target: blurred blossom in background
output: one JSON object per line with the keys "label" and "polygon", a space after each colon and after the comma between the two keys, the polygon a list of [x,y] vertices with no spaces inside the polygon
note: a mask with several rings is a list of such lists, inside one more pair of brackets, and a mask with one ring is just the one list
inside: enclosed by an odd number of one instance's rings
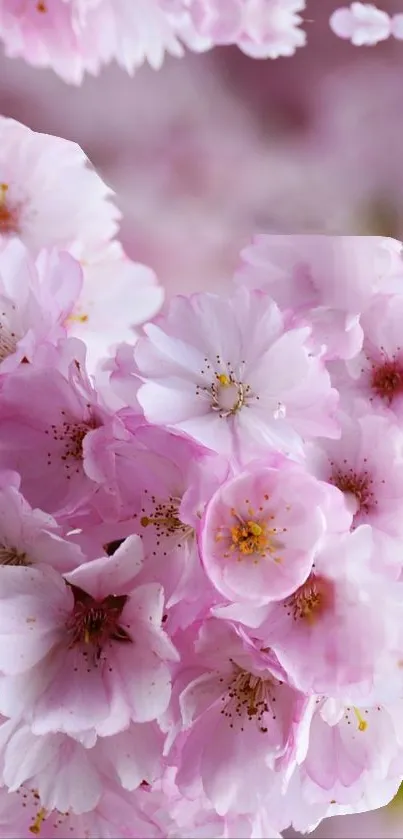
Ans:
{"label": "blurred blossom in background", "polygon": [[[115,190],[123,216],[120,238],[130,256],[153,267],[169,294],[227,288],[240,251],[254,233],[262,231],[293,232],[319,232],[403,236],[403,42],[390,39],[375,46],[358,48],[334,36],[329,27],[329,15],[340,4],[334,0],[310,0],[304,19],[309,48],[298,50],[293,57],[258,62],[229,46],[202,55],[189,54],[181,60],[166,58],[162,73],[143,66],[132,79],[116,66],[105,68],[98,79],[86,77],[80,89],[67,85],[50,71],[32,69],[22,61],[0,58],[0,114],[16,118],[34,129],[78,141],[108,184]],[[319,837],[403,837],[403,802],[397,801],[388,808],[373,813],[325,820],[313,835]],[[376,5],[390,14],[402,12],[402,0],[380,0]]]}

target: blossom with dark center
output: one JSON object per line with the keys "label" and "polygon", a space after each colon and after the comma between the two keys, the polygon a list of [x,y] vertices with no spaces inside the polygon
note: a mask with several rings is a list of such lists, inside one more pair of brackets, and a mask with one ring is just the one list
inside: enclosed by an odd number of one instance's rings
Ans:
{"label": "blossom with dark center", "polygon": [[94,649],[96,661],[100,659],[103,647],[109,641],[114,641],[126,643],[132,643],[132,638],[126,629],[118,624],[124,607],[128,599],[128,595],[109,595],[101,600],[97,600],[78,586],[70,584],[74,599],[74,609],[66,624],[68,630],[71,635],[71,646],[90,647]]}

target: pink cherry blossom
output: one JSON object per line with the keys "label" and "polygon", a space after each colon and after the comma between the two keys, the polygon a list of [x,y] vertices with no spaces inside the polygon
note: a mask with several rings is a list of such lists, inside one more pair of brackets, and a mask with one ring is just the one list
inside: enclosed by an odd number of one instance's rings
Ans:
{"label": "pink cherry blossom", "polygon": [[342,435],[339,441],[322,441],[320,445],[312,444],[307,446],[306,450],[309,466],[317,477],[330,482],[341,490],[354,517],[353,527],[365,522],[372,526],[374,542],[374,565],[380,570],[389,571],[395,576],[399,576],[402,567],[399,544],[403,536],[401,510],[401,501],[403,490],[403,466],[402,462],[403,438],[401,428],[384,417],[373,413],[355,417],[341,415]]}
{"label": "pink cherry blossom", "polygon": [[[311,572],[315,556],[327,526],[325,512],[329,499],[325,484],[315,480],[298,465],[290,461],[284,461],[277,467],[255,469],[242,474],[227,482],[216,492],[206,510],[200,541],[200,549],[205,570],[217,590],[230,601],[251,603],[260,606],[286,597],[303,584]],[[330,505],[334,503],[338,512],[341,529],[348,527],[351,519],[341,505],[337,493],[330,495]]]}
{"label": "pink cherry blossom", "polygon": [[[81,0],[27,0],[22,3],[17,0],[1,0],[0,9],[0,35],[5,45],[6,54],[10,57],[23,57],[32,65],[38,67],[51,67],[66,81],[78,84],[82,81],[84,68],[94,73],[98,71],[103,57],[103,51],[101,42],[91,56],[87,54],[87,61],[80,44],[85,23],[84,6]],[[87,7],[94,6],[98,0],[89,0]]]}
{"label": "pink cherry blossom", "polygon": [[253,243],[242,251],[243,264],[236,276],[239,284],[268,291],[280,307],[291,310],[312,326],[316,344],[327,347],[327,356],[351,358],[361,349],[363,336],[359,315],[369,304],[373,295],[377,292],[387,293],[400,290],[403,280],[403,265],[400,255],[401,245],[393,240],[380,237],[300,235],[262,235],[254,237]]}
{"label": "pink cherry blossom", "polygon": [[358,707],[330,699],[318,699],[317,709],[311,723],[309,748],[301,769],[304,792],[308,800],[328,803],[330,795],[338,805],[350,805],[354,808],[361,799],[369,793],[368,784],[379,792],[386,780],[387,794],[385,804],[390,799],[391,787],[397,791],[400,781],[402,761],[398,736],[400,725],[397,730],[394,721],[397,709],[376,705],[372,707]]}
{"label": "pink cherry blossom", "polygon": [[353,358],[343,363],[337,362],[329,366],[335,385],[342,394],[342,404],[349,409],[353,400],[361,400],[366,410],[375,410],[382,413],[393,421],[399,420],[403,414],[403,354],[401,336],[401,319],[403,311],[403,295],[375,295],[368,307],[361,317],[364,338],[362,350]]}
{"label": "pink cherry blossom", "polygon": [[[127,728],[130,721],[147,722],[157,718],[166,708],[170,695],[170,671],[168,663],[177,659],[176,650],[162,628],[163,606],[163,589],[157,584],[138,585],[136,579],[143,560],[140,537],[133,536],[111,557],[104,557],[83,564],[65,577],[23,567],[13,569],[14,574],[0,576],[0,598],[3,604],[1,631],[11,639],[3,648],[0,663],[3,708],[8,717],[19,712],[12,699],[17,683],[21,692],[20,706],[34,733],[63,732],[72,734],[91,729],[103,735],[115,734]],[[24,631],[10,637],[10,630],[15,620]]]}
{"label": "pink cherry blossom", "polygon": [[14,793],[9,793],[6,787],[0,788],[0,827],[5,836],[15,839],[31,839],[33,835],[40,835],[41,839],[63,839],[67,835],[73,839],[80,839],[84,836],[88,839],[116,839],[116,835],[124,839],[136,839],[140,836],[146,839],[164,839],[157,826],[143,816],[136,793],[127,793],[111,786],[104,793],[97,807],[90,812],[77,815],[69,812],[49,811],[43,806],[36,790],[23,786]]}
{"label": "pink cherry blossom", "polygon": [[86,268],[85,279],[80,295],[76,296],[74,303],[66,313],[66,326],[68,333],[84,340],[87,347],[87,361],[93,371],[101,358],[106,357],[114,345],[123,341],[134,341],[136,336],[135,327],[153,317],[158,311],[162,303],[164,293],[153,271],[145,265],[134,263],[120,252]]}
{"label": "pink cherry blossom", "polygon": [[0,730],[1,750],[3,765],[2,778],[11,793],[23,786],[36,789],[46,810],[70,811],[78,815],[97,808],[103,793],[111,783],[116,784],[121,783],[123,788],[131,791],[138,788],[142,783],[154,784],[162,771],[163,735],[156,723],[131,724],[127,731],[104,738],[100,738],[94,743],[93,738],[83,734],[76,740],[64,734],[52,733],[39,736],[33,734],[28,725],[11,720],[4,723]]}
{"label": "pink cherry blossom", "polygon": [[[266,622],[257,630],[265,645],[272,647],[293,683],[301,690],[329,696],[352,696],[354,689],[369,693],[375,682],[386,650],[390,648],[395,637],[393,625],[397,613],[388,614],[388,598],[392,607],[392,590],[382,579],[372,575],[370,563],[373,547],[371,528],[367,525],[361,525],[352,533],[335,535],[329,538],[316,556],[312,573],[302,585],[280,604],[272,604],[269,608]],[[380,596],[383,604],[382,610],[373,607]]]}
{"label": "pink cherry blossom", "polygon": [[350,40],[354,46],[373,45],[388,38],[391,33],[391,21],[389,15],[372,4],[358,2],[354,2],[348,7],[342,7],[333,12],[330,19],[330,25],[333,32],[339,37]]}
{"label": "pink cherry blossom", "polygon": [[0,478],[4,476],[4,485],[0,487],[0,564],[9,568],[12,573],[14,566],[50,566],[62,573],[67,572],[73,569],[84,561],[83,555],[78,546],[62,538],[63,532],[52,517],[37,509],[32,509],[19,491],[20,480],[18,475],[11,473],[1,473]]}
{"label": "pink cherry blossom", "polygon": [[[0,196],[0,232],[3,237],[18,236],[35,255],[42,248],[56,246],[70,251],[75,257],[88,261],[100,256],[116,232],[120,213],[110,201],[111,191],[88,165],[86,155],[76,144],[64,139],[34,132],[15,120],[0,117],[0,165],[1,173]],[[68,4],[62,0],[57,0],[51,5],[68,10]]]}
{"label": "pink cherry blossom", "polygon": [[[20,472],[22,490],[29,502],[51,513],[71,512],[90,497],[105,478],[101,462],[93,463],[92,448],[96,446],[97,435],[101,435],[104,440],[114,435],[112,418],[102,404],[86,375],[81,359],[74,357],[67,365],[66,376],[50,363],[50,358],[41,366],[22,365],[17,371],[4,377],[0,392],[1,415],[0,424],[0,463],[2,467]],[[80,342],[70,339],[74,343],[66,345],[72,353],[81,352]],[[38,483],[38,475],[42,475],[46,478]],[[104,423],[108,423],[108,432]]]}
{"label": "pink cherry blossom", "polygon": [[200,675],[192,679],[181,693],[180,704],[184,729],[184,740],[181,750],[180,768],[177,777],[179,788],[185,792],[201,782],[204,792],[219,814],[251,812],[258,808],[274,779],[276,761],[284,755],[290,742],[301,728],[309,702],[303,696],[277,678],[270,666],[271,659],[257,649],[253,655],[230,624],[217,624],[213,619],[201,629],[197,650],[200,664],[205,666]]}
{"label": "pink cherry blossom", "polygon": [[138,399],[148,420],[183,432],[218,452],[239,454],[251,447],[274,446],[282,449],[295,451],[301,448],[301,436],[337,436],[339,432],[334,415],[337,393],[330,389],[328,377],[320,359],[314,356],[309,346],[309,328],[287,329],[282,315],[274,302],[264,293],[242,289],[230,301],[211,294],[194,295],[189,299],[178,297],[171,302],[166,314],[144,327],[146,337],[140,338],[135,348],[135,356],[138,372],[144,382],[138,393]]}
{"label": "pink cherry blossom", "polygon": [[30,256],[28,250],[15,238],[6,244],[0,252],[0,369],[1,373],[14,369],[23,361],[30,362],[34,359],[37,347],[47,341],[56,342],[66,334],[60,312],[79,295],[82,283],[82,272],[78,263],[67,253],[54,251],[42,251],[35,263]]}

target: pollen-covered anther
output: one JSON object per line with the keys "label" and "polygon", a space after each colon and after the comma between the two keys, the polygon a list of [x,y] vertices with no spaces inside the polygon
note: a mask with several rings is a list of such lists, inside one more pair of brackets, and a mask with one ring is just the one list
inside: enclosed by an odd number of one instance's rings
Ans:
{"label": "pollen-covered anther", "polygon": [[362,732],[366,731],[368,724],[366,720],[364,720],[358,708],[354,707],[353,710],[358,722],[358,730]]}
{"label": "pollen-covered anther", "polygon": [[242,518],[234,508],[231,509],[231,515],[236,522],[228,528],[220,528],[215,536],[217,542],[225,539],[229,547],[224,554],[225,559],[236,554],[238,562],[247,557],[252,557],[255,564],[259,563],[259,557],[265,558],[269,556],[276,562],[282,561],[278,553],[284,546],[278,537],[279,533],[286,533],[286,528],[278,528],[273,526],[274,516],[268,513],[264,514],[264,508],[262,505],[258,510],[263,513],[261,517],[256,515],[254,509],[249,506],[248,511],[250,518]]}
{"label": "pollen-covered anther", "polygon": [[306,581],[284,604],[288,615],[292,616],[294,621],[301,620],[312,626],[322,614],[327,610],[331,602],[332,592],[330,582],[313,574],[311,574]]}

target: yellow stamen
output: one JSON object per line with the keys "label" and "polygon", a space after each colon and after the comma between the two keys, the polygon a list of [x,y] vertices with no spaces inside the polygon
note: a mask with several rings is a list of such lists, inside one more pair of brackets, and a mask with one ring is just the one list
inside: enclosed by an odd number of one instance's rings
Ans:
{"label": "yellow stamen", "polygon": [[368,728],[368,723],[364,720],[359,711],[355,706],[353,709],[358,721],[358,730],[360,731],[364,731]]}
{"label": "yellow stamen", "polygon": [[46,810],[42,807],[38,812],[33,822],[29,828],[30,832],[35,835],[39,835],[40,833],[43,821],[46,819]]}
{"label": "yellow stamen", "polygon": [[226,374],[219,374],[217,377],[218,381],[221,386],[225,387],[230,386],[231,382],[229,378]]}
{"label": "yellow stamen", "polygon": [[89,318],[90,317],[86,314],[73,314],[75,313],[68,315],[67,322],[85,323],[88,322]]}
{"label": "yellow stamen", "polygon": [[91,636],[89,631],[87,627],[84,631],[84,642],[85,644],[89,644],[91,641]]}

